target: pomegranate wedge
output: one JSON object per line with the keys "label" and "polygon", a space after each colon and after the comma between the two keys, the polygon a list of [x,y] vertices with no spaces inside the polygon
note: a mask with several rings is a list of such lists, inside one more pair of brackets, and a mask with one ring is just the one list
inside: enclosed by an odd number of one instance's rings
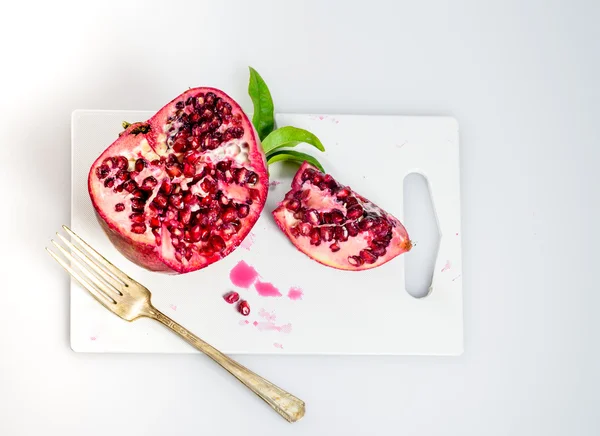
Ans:
{"label": "pomegranate wedge", "polygon": [[411,249],[412,245],[405,229],[399,220],[348,187],[340,184],[329,174],[324,174],[305,161],[293,179],[291,189],[273,212],[275,220],[280,228],[299,250],[318,262],[337,269],[358,271],[374,268]]}

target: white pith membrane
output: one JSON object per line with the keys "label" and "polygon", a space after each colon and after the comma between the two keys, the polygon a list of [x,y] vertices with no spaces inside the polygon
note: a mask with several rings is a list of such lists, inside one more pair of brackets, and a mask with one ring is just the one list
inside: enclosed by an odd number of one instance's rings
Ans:
{"label": "white pith membrane", "polygon": [[[183,266],[209,263],[231,252],[240,242],[260,213],[264,203],[263,187],[267,181],[263,162],[256,169],[250,156],[256,156],[256,143],[252,128],[236,103],[232,105],[213,93],[192,93],[188,91],[180,96],[182,99],[165,107],[146,124],[140,124],[145,130],[135,134],[136,125],[129,127],[122,138],[107,150],[92,169],[91,195],[103,213],[103,218],[135,242],[157,246],[164,260],[179,263]],[[153,144],[147,141],[151,134]]]}
{"label": "white pith membrane", "polygon": [[298,249],[319,262],[336,268],[350,270],[360,270],[374,268],[411,248],[406,230],[399,220],[392,216],[376,205],[353,191],[349,188],[338,183],[329,175],[324,174],[305,162],[294,178],[291,189],[273,214],[279,226]]}

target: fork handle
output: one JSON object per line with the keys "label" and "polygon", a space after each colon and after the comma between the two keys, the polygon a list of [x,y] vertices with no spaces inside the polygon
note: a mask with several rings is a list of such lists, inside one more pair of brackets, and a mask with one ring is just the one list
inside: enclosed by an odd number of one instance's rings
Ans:
{"label": "fork handle", "polygon": [[303,401],[258,375],[219,351],[215,348],[195,335],[172,319],[153,307],[148,316],[160,322],[178,334],[184,339],[196,348],[208,356],[220,365],[267,403],[278,413],[289,422],[294,422],[302,418],[305,412],[305,404]]}

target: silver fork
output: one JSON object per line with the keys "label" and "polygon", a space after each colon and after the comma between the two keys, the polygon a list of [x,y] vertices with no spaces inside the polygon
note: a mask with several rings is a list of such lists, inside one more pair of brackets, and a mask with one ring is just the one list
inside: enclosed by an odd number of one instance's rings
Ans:
{"label": "silver fork", "polygon": [[294,422],[302,418],[305,412],[305,403],[301,400],[251,371],[222,353],[155,308],[151,302],[151,294],[148,289],[124,273],[107,260],[66,226],[62,226],[76,244],[74,244],[58,232],[57,235],[70,251],[54,240],[50,240],[70,262],[70,264],[54,252],[46,247],[51,256],[101,304],[119,317],[130,322],[142,317],[150,318],[160,322],[175,332],[192,345],[215,361],[267,403],[287,421]]}

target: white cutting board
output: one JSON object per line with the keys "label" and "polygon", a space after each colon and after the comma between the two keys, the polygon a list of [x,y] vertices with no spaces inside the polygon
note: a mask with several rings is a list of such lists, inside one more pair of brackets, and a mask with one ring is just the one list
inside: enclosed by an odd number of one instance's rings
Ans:
{"label": "white cutting board", "polygon": [[[397,217],[403,220],[403,178],[413,172],[419,172],[428,179],[441,237],[431,290],[426,297],[417,299],[405,292],[405,254],[375,269],[362,272],[346,272],[322,266],[296,250],[274,223],[271,212],[289,189],[294,167],[277,163],[270,168],[272,185],[264,212],[247,240],[231,255],[203,270],[179,276],[168,276],[147,271],[126,260],[110,243],[98,224],[87,191],[87,171],[99,154],[117,138],[123,119],[131,122],[145,120],[154,113],[149,111],[98,111],[76,110],[72,117],[72,228],[112,262],[150,289],[155,306],[225,353],[302,354],[414,354],[457,355],[462,353],[463,346],[458,125],[452,117],[425,117],[277,114],[277,126],[293,125],[313,131],[327,148],[326,154],[313,151],[327,170],[342,183],[347,184]],[[129,323],[110,313],[72,281],[71,286],[71,347],[78,352],[147,352],[190,353],[197,352],[160,324],[146,318]],[[247,290],[234,287],[229,278],[230,270],[242,260],[256,269],[262,280],[276,285],[282,297],[260,297],[252,287]],[[228,290],[236,290],[251,304],[252,313],[244,318],[221,298]],[[286,295],[291,287],[301,288],[303,294],[301,300],[292,300]]]}

